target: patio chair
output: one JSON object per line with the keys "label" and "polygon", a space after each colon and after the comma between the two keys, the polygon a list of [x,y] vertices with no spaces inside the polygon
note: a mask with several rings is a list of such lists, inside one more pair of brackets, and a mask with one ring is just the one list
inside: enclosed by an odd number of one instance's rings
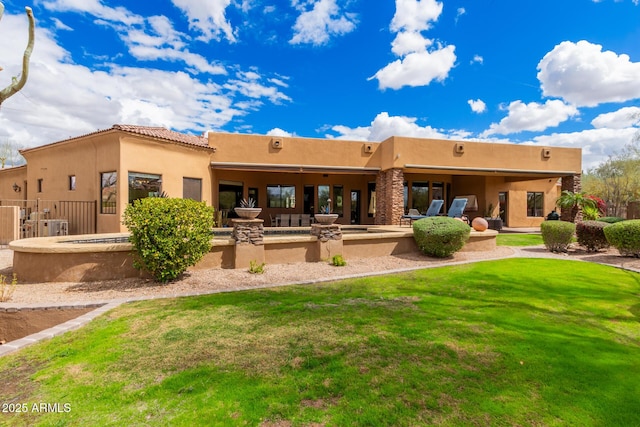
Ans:
{"label": "patio chair", "polygon": [[300,214],[291,214],[290,219],[290,226],[292,227],[296,227],[300,226]]}
{"label": "patio chair", "polygon": [[269,215],[271,224],[271,227],[277,227],[278,225],[279,219],[279,215],[278,213],[275,217],[271,215]]}
{"label": "patio chair", "polygon": [[311,223],[311,218],[310,214],[302,214],[300,223],[302,227],[309,227]]}
{"label": "patio chair", "polygon": [[420,219],[424,217],[420,213],[417,209],[409,209],[408,213],[406,215],[402,215],[401,219],[400,220],[400,225],[404,224],[402,223],[404,222],[408,222],[410,226],[414,220]]}
{"label": "patio chair", "polygon": [[452,203],[448,211],[448,216],[452,218],[458,218],[465,219],[464,213],[467,203],[467,198],[455,198]]}
{"label": "patio chair", "polygon": [[289,214],[281,214],[280,217],[280,226],[283,227],[289,227],[290,225],[290,219],[291,215]]}
{"label": "patio chair", "polygon": [[429,217],[438,215],[440,212],[444,203],[444,200],[440,200],[434,199],[431,203],[426,213],[425,212],[425,217]]}

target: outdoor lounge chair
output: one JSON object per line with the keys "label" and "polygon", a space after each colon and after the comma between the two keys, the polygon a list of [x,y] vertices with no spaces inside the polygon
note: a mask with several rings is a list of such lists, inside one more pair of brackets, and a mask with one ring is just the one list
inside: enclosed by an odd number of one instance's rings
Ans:
{"label": "outdoor lounge chair", "polygon": [[413,221],[424,218],[438,215],[444,203],[444,200],[432,200],[432,201],[425,215],[421,215],[417,209],[410,209],[407,215],[403,215],[401,218],[401,226],[404,221],[408,221],[410,226]]}
{"label": "outdoor lounge chair", "polygon": [[467,198],[455,198],[452,203],[448,211],[448,216],[452,218],[458,218],[465,219],[464,215],[464,211],[466,207],[467,203]]}

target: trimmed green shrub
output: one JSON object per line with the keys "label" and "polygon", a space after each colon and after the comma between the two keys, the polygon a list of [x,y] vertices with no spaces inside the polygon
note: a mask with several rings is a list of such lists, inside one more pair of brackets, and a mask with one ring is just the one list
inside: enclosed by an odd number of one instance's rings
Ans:
{"label": "trimmed green shrub", "polygon": [[625,219],[620,217],[602,217],[597,219],[599,220],[597,221],[604,222],[611,224],[623,221],[625,221]]}
{"label": "trimmed green shrub", "polygon": [[131,234],[130,240],[135,248],[134,261],[134,267],[148,271],[158,282],[166,282],[177,279],[188,267],[196,264],[211,249],[213,218],[214,210],[203,202],[198,202],[188,199],[162,198],[146,198],[137,200],[125,209],[123,223],[129,230]]}
{"label": "trimmed green shrub", "polygon": [[617,249],[624,256],[631,256],[640,257],[640,220],[626,220],[609,225],[604,229],[604,233],[609,243]]}
{"label": "trimmed green shrub", "polygon": [[541,234],[545,245],[548,250],[554,252],[566,252],[569,245],[572,242],[576,227],[575,223],[564,221],[545,221],[541,223]]}
{"label": "trimmed green shrub", "polygon": [[443,258],[447,257],[460,250],[464,246],[470,235],[470,228],[468,224],[453,218],[436,216],[421,219],[413,223],[413,232],[414,238],[420,250],[426,255]]}
{"label": "trimmed green shrub", "polygon": [[343,256],[338,254],[339,255],[334,255],[332,258],[331,264],[335,266],[346,266],[347,264],[346,260],[344,260]]}
{"label": "trimmed green shrub", "polygon": [[599,221],[584,221],[576,223],[576,234],[578,243],[586,248],[588,252],[592,252],[609,247],[609,244],[604,233],[604,228],[611,225],[607,223]]}

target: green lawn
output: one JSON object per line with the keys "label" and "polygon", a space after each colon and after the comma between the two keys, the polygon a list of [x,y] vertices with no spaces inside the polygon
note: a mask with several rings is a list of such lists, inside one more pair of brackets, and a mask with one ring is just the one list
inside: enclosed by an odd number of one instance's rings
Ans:
{"label": "green lawn", "polygon": [[542,245],[543,243],[542,237],[540,233],[535,234],[525,233],[510,233],[506,234],[498,234],[496,238],[496,242],[498,246],[529,246]]}
{"label": "green lawn", "polygon": [[70,412],[50,413],[0,414],[0,425],[91,426],[191,426],[195,425],[304,426],[529,425],[640,426],[640,275],[590,263],[544,259],[508,259],[324,284],[144,302],[122,306],[76,331],[0,359],[0,402],[31,403],[38,402],[69,404]]}

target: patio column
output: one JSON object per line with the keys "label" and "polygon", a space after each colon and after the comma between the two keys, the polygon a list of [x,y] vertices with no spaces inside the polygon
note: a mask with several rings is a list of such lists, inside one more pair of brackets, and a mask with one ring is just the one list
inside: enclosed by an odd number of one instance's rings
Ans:
{"label": "patio column", "polygon": [[263,219],[233,219],[233,231],[232,236],[235,241],[234,269],[249,268],[252,260],[260,264],[265,262],[264,237]]}
{"label": "patio column", "polygon": [[404,175],[402,169],[392,169],[378,172],[376,179],[376,204],[375,225],[400,225],[400,221],[401,217],[404,213]]}
{"label": "patio column", "polygon": [[319,257],[318,261],[329,260],[335,255],[343,255],[343,244],[341,226],[338,224],[323,225],[325,224],[311,224],[311,235],[316,236],[317,238],[317,252]]}
{"label": "patio column", "polygon": [[[566,176],[561,178],[561,187],[562,191],[570,191],[576,193],[581,191],[581,174],[574,174],[576,175]],[[570,210],[561,210],[561,220],[570,222],[574,221],[582,221],[582,211],[577,206]]]}

